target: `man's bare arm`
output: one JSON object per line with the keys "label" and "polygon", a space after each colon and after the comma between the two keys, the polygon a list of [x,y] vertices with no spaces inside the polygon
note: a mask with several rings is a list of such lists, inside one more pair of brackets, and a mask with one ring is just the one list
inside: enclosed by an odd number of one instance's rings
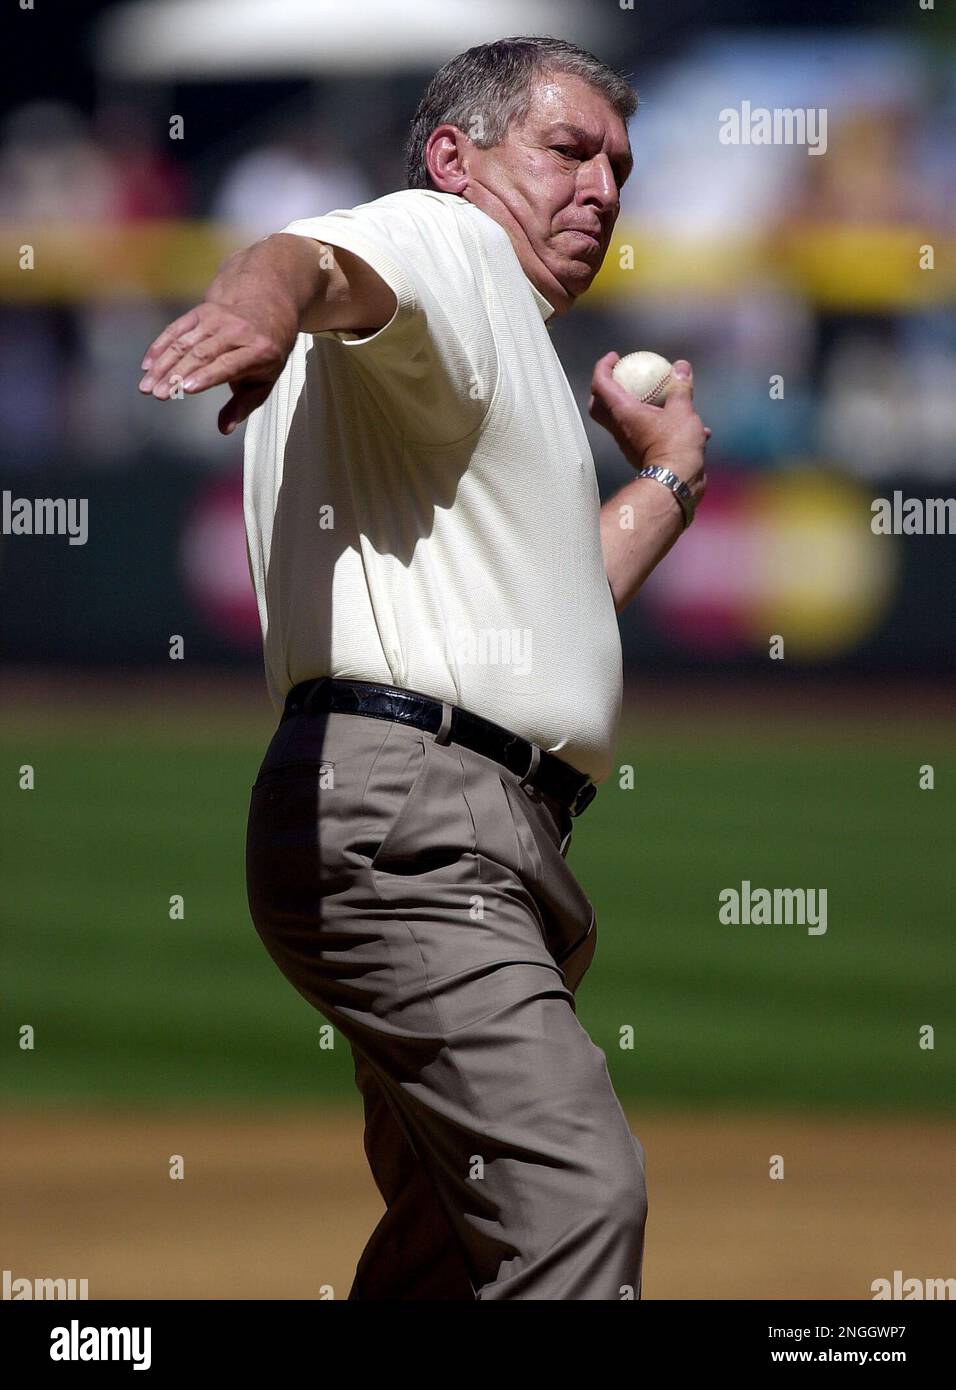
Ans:
{"label": "man's bare arm", "polygon": [[234,393],[219,415],[219,430],[227,435],[265,400],[282,371],[298,333],[331,330],[371,333],[387,324],[398,305],[393,291],[366,262],[346,251],[294,234],[277,233],[228,258],[211,284],[202,303],[170,323],[145,352],[139,390],[161,400],[169,399],[177,377],[188,395],[228,383]]}
{"label": "man's bare arm", "polygon": [[[592,381],[590,415],[610,431],[633,468],[658,465],[668,468],[689,486],[697,503],[705,492],[704,450],[711,431],[703,426],[693,407],[693,387],[689,364],[678,362],[665,407],[646,405],[633,398],[613,379],[612,370],[618,354],[609,353],[597,363]],[[621,611],[635,595],[643,582],[667,553],[683,531],[683,513],[676,497],[656,480],[635,478],[606,503],[600,512],[601,538],[605,567],[617,611]],[[679,376],[680,368],[687,367],[687,376]]]}
{"label": "man's bare arm", "polygon": [[600,518],[602,551],[616,610],[620,612],[634,597],[644,581],[675,543],[683,529],[683,516],[677,499],[653,479],[633,479],[602,507]]}

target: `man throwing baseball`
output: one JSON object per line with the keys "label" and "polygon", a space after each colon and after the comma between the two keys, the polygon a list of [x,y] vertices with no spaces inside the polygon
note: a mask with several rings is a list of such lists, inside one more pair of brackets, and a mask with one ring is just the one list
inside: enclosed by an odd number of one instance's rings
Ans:
{"label": "man throwing baseball", "polygon": [[589,53],[557,39],[515,38],[471,49],[448,62],[431,81],[414,117],[407,147],[407,190],[293,224],[228,260],[200,305],[171,324],[147,350],[141,389],[159,399],[230,384],[219,428],[229,434],[245,418],[245,509],[250,563],[260,610],[268,686],[281,717],[252,790],[247,843],[248,896],[256,928],[278,967],[350,1044],[366,1111],[365,1151],[387,1208],[357,1265],[352,1300],[640,1298],[646,1204],[644,1149],[629,1129],[600,1052],[577,1020],[573,995],[595,952],[596,915],[565,861],[573,823],[609,772],[621,698],[621,652],[616,616],[687,525],[703,492],[706,432],[693,407],[690,365],[678,361],[665,407],[642,404],[612,378],[613,352],[595,366],[590,414],[610,431],[638,475],[601,509],[589,441],[547,328],[587,290],[606,255],[632,161],[626,125],[638,102],[627,81]]}

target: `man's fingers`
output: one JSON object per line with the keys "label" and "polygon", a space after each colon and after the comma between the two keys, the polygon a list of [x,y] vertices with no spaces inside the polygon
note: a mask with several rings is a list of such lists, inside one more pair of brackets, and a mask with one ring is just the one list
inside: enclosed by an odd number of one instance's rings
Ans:
{"label": "man's fingers", "polygon": [[[262,365],[258,351],[247,346],[220,353],[214,361],[192,371],[184,381],[184,389],[190,394],[206,390],[212,387],[228,383],[237,391],[244,388],[250,389],[262,384]],[[254,372],[259,379],[246,382],[241,380],[244,374]],[[271,380],[263,386],[266,396],[273,384]]]}
{"label": "man's fingers", "polygon": [[169,324],[158,336],[148,348],[141,364],[141,370],[149,371],[151,365],[166,351],[169,346],[177,337],[194,329],[199,323],[200,319],[198,309],[193,308]]}
{"label": "man's fingers", "polygon": [[236,383],[246,374],[257,370],[261,377],[261,364],[258,352],[247,347],[221,350],[213,360],[184,369],[183,365],[177,363],[165,379],[157,383],[152,393],[156,399],[165,400],[170,397],[175,386],[181,385],[186,394],[195,394],[223,384]]}
{"label": "man's fingers", "polygon": [[177,336],[154,362],[140,383],[140,390],[144,392],[155,392],[156,387],[174,373],[185,379],[192,367],[204,364],[212,360],[229,346],[235,346],[227,334],[217,333],[207,325],[201,323],[191,331]]}
{"label": "man's fingers", "polygon": [[[156,376],[152,394],[161,400],[168,396],[173,377],[178,377],[189,394],[221,383],[221,377],[211,377],[203,383],[200,382],[200,374],[234,352],[245,350],[237,347],[231,335],[221,334],[202,338],[183,356],[172,363],[165,373]],[[247,368],[252,364],[250,360],[243,363]]]}
{"label": "man's fingers", "polygon": [[243,422],[268,396],[272,386],[268,383],[238,383],[233,386],[233,395],[219,413],[218,428],[222,434],[228,435],[233,432],[237,424]]}
{"label": "man's fingers", "polygon": [[172,342],[156,357],[139,384],[139,389],[145,393],[153,392],[157,385],[178,370],[178,364],[188,348],[184,345],[180,345],[181,340],[177,338]]}
{"label": "man's fingers", "polygon": [[175,376],[181,381],[183,376],[180,364],[184,359],[178,351],[168,351],[159,360],[154,368],[144,376],[139,385],[139,390],[145,394],[152,394],[160,398],[167,396]]}
{"label": "man's fingers", "polygon": [[[616,352],[604,353],[595,365],[595,373],[591,379],[591,390],[610,416],[618,415],[624,417],[649,411],[649,417],[658,416],[661,406],[650,406],[627,391],[614,377],[614,364],[619,359]],[[603,420],[598,424],[604,424]]]}
{"label": "man's fingers", "polygon": [[215,343],[215,347],[200,350],[199,360],[210,360],[224,345],[220,340],[233,335],[233,347],[243,341],[241,321],[218,306],[204,303],[176,319],[161,333],[147,351],[142,363],[142,370],[146,373],[138,388],[145,393],[153,391],[157,384],[179,368],[177,364],[192,350],[204,343]]}

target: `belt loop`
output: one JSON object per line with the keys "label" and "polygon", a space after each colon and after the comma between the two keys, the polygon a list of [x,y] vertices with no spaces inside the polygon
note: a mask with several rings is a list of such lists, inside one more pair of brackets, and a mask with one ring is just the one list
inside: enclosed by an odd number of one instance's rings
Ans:
{"label": "belt loop", "polygon": [[436,743],[442,744],[446,744],[450,741],[453,711],[453,706],[443,700],[442,705],[442,719],[441,724],[435,738]]}
{"label": "belt loop", "polygon": [[312,705],[319,691],[324,685],[328,678],[318,678],[313,683],[307,692],[302,707],[302,711],[305,715],[310,716],[312,712]]}
{"label": "belt loop", "polygon": [[541,750],[539,746],[532,742],[531,745],[531,757],[529,766],[525,773],[519,780],[519,785],[524,786],[534,777],[538,769],[541,757]]}

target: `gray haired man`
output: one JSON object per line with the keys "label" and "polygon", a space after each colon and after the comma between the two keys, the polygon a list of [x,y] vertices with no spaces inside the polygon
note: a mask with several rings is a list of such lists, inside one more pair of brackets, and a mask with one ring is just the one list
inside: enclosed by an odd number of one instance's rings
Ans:
{"label": "gray haired man", "polygon": [[609,772],[621,698],[621,650],[615,617],[685,528],[704,489],[705,428],[693,410],[690,364],[679,362],[665,408],[639,404],[612,380],[613,352],[596,363],[590,407],[639,474],[602,510],[587,435],[547,329],[589,287],[607,251],[632,161],[626,125],[638,102],[628,82],[590,54],[558,39],[511,38],[458,55],[433,78],[414,117],[407,149],[408,189],[294,224],[227,261],[201,304],[171,324],[147,350],[141,390],[167,400],[178,375],[187,394],[228,383],[233,394],[219,416],[223,434],[245,419],[245,504],[250,563],[260,609],[268,686],[281,718],[252,792],[246,849],[252,920],[278,967],[349,1042],[365,1106],[367,1158],[387,1208],[358,1263],[352,1300],[640,1298],[646,1209],[644,1148],[630,1132],[600,1052],[576,1018],[574,993],[595,952],[595,912],[565,862],[573,822]]}

